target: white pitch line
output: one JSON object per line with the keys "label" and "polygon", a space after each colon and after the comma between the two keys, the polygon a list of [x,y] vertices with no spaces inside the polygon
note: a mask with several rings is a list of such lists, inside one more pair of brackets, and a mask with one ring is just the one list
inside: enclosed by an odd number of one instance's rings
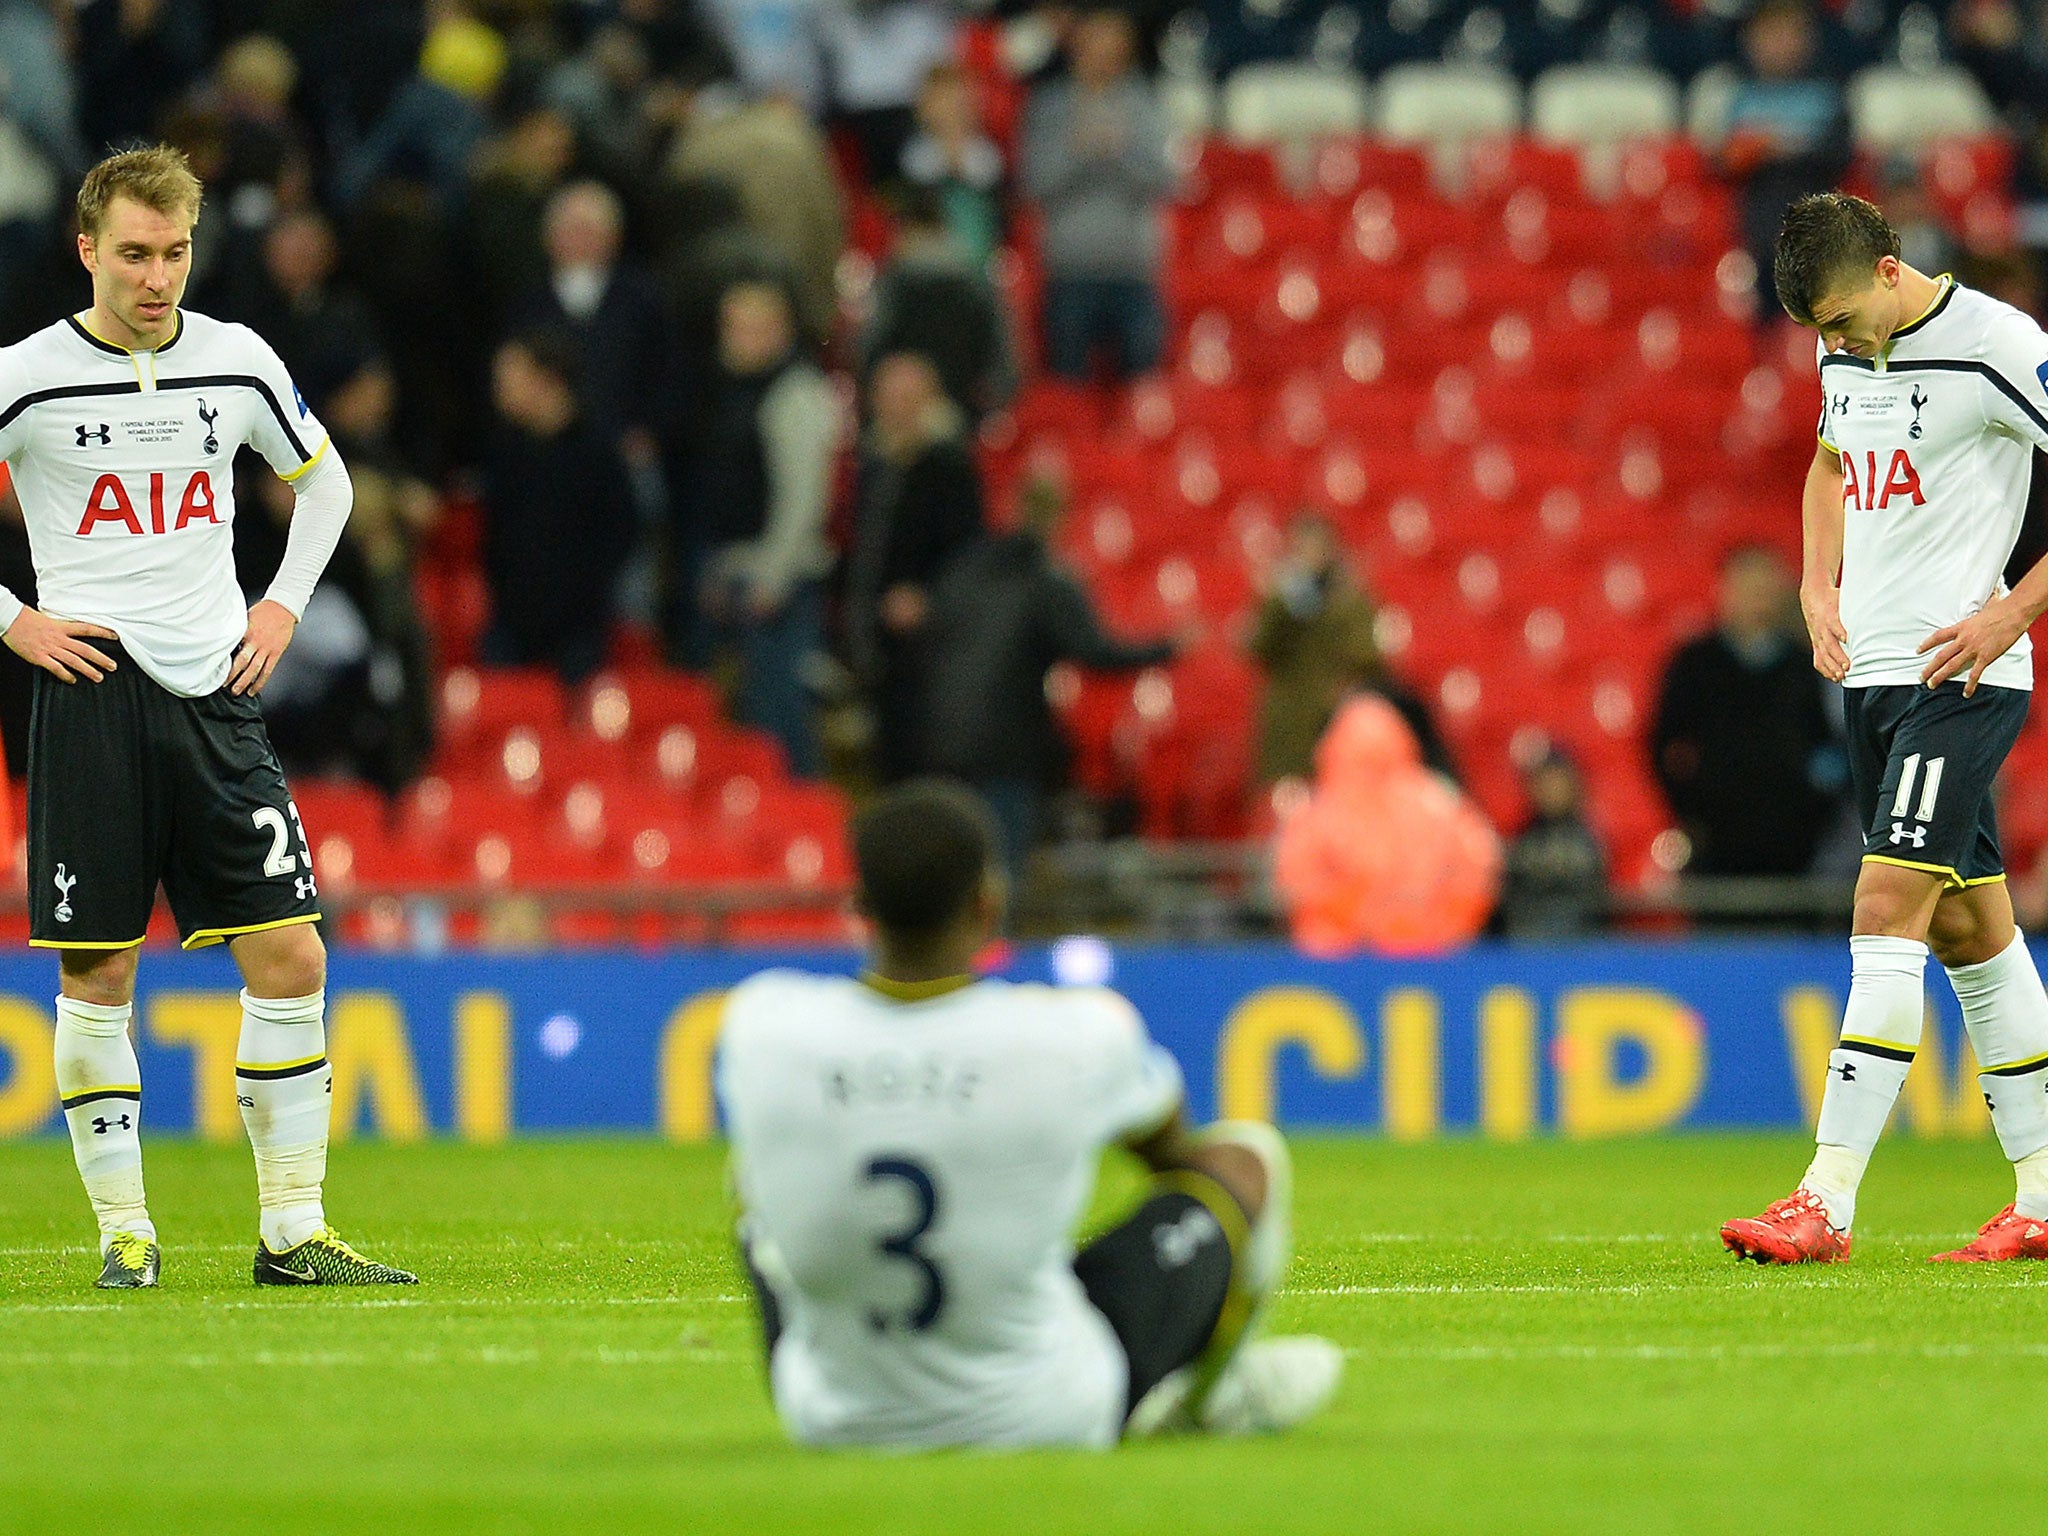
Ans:
{"label": "white pitch line", "polygon": [[708,1349],[641,1350],[610,1348],[548,1352],[530,1348],[488,1346],[470,1350],[418,1349],[386,1353],[355,1351],[260,1351],[230,1354],[194,1353],[155,1354],[70,1351],[0,1353],[0,1369],[51,1367],[82,1368],[123,1367],[214,1369],[252,1365],[282,1368],[336,1368],[462,1365],[569,1365],[610,1367],[721,1363],[758,1358],[750,1352]]}
{"label": "white pitch line", "polygon": [[1819,1344],[1675,1345],[1585,1345],[1396,1347],[1384,1349],[1357,1347],[1345,1350],[1347,1358],[1365,1362],[1380,1361],[1458,1363],[1503,1363],[1555,1361],[1677,1363],[1790,1358],[1842,1359],[1851,1358],[1909,1359],[2048,1358],[2048,1343],[2022,1342],[2008,1345],[1936,1344],[1903,1347],[1892,1343],[1869,1341]]}
{"label": "white pitch line", "polygon": [[1384,1296],[1525,1295],[1630,1295],[1700,1293],[1702,1286],[1670,1283],[1586,1285],[1535,1283],[1470,1284],[1453,1282],[1313,1287],[1285,1287],[1279,1294],[1283,1296],[1340,1297]]}
{"label": "white pitch line", "polygon": [[[721,1305],[749,1303],[751,1298],[743,1295],[610,1297],[526,1297],[504,1296],[458,1297],[359,1297],[324,1294],[317,1300],[290,1303],[281,1296],[266,1300],[220,1300],[204,1296],[186,1297],[159,1293],[146,1299],[59,1303],[29,1302],[0,1303],[0,1313],[104,1313],[111,1316],[124,1307],[135,1310],[193,1305],[206,1310],[246,1310],[296,1316],[289,1309],[300,1307],[355,1310],[410,1308],[476,1308],[480,1309],[573,1308]],[[283,1294],[304,1295],[305,1291],[295,1290]]]}

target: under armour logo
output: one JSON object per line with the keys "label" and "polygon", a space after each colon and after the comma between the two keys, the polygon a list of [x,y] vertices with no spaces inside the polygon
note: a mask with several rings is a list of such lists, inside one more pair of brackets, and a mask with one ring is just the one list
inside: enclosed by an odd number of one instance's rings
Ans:
{"label": "under armour logo", "polygon": [[57,867],[53,882],[59,892],[59,900],[54,910],[54,916],[57,921],[68,923],[73,918],[73,909],[69,901],[69,892],[77,883],[76,877],[68,876],[65,864],[60,862]]}
{"label": "under armour logo", "polygon": [[1909,844],[1916,849],[1924,848],[1928,829],[1923,825],[1909,829],[1899,822],[1893,822],[1890,834],[1890,842],[1894,845]]}
{"label": "under armour logo", "polygon": [[1180,1269],[1192,1260],[1204,1244],[1221,1233],[1215,1218],[1207,1209],[1194,1209],[1189,1211],[1176,1222],[1156,1227],[1152,1234],[1156,1257],[1162,1268]]}
{"label": "under armour logo", "polygon": [[298,876],[294,881],[296,897],[302,901],[317,894],[315,882],[312,876]]}
{"label": "under armour logo", "polygon": [[201,422],[207,429],[207,434],[202,446],[204,452],[210,455],[218,452],[219,442],[214,429],[219,413],[217,409],[209,409],[202,396],[198,401],[198,412]]}
{"label": "under armour logo", "polygon": [[1844,417],[1848,414],[1850,401],[1847,393],[1834,396],[1832,404],[1832,414]]}
{"label": "under armour logo", "polygon": [[83,449],[95,441],[100,446],[111,446],[111,430],[109,424],[101,423],[96,426],[80,424],[75,426],[76,446]]}
{"label": "under armour logo", "polygon": [[125,1113],[112,1120],[104,1117],[94,1117],[91,1123],[96,1134],[103,1135],[116,1128],[125,1131],[132,1128],[131,1116]]}
{"label": "under armour logo", "polygon": [[1851,1082],[1855,1080],[1855,1066],[1853,1062],[1844,1061],[1832,1069],[1837,1073],[1843,1082]]}
{"label": "under armour logo", "polygon": [[1916,382],[1908,399],[1914,410],[1914,418],[1908,428],[1908,436],[1917,440],[1923,436],[1923,428],[1919,418],[1922,409],[1930,399]]}

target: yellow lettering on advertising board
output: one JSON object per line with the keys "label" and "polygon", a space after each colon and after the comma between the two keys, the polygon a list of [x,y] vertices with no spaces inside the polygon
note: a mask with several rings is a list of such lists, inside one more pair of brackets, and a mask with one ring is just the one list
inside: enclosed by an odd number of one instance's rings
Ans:
{"label": "yellow lettering on advertising board", "polygon": [[332,1139],[349,1139],[367,1107],[369,1129],[395,1141],[419,1140],[427,1134],[428,1121],[403,1011],[394,995],[382,992],[354,992],[341,995],[331,1006],[327,1030],[328,1054],[332,1070]]}
{"label": "yellow lettering on advertising board", "polygon": [[659,1117],[662,1134],[673,1141],[698,1142],[709,1140],[717,1129],[713,1081],[713,1063],[718,1036],[724,1020],[725,991],[712,991],[690,998],[672,1014],[660,1041],[658,1068]]}
{"label": "yellow lettering on advertising board", "polygon": [[1538,1017],[1536,1001],[1529,992],[1519,987],[1501,986],[1489,990],[1481,999],[1478,1018],[1479,1114],[1482,1133],[1490,1139],[1519,1140],[1533,1136],[1538,1124]]}
{"label": "yellow lettering on advertising board", "polygon": [[1441,1127],[1440,1004],[1436,994],[1421,988],[1400,988],[1388,994],[1381,1008],[1381,1037],[1383,1124],[1386,1135],[1397,1140],[1422,1140],[1438,1134]]}
{"label": "yellow lettering on advertising board", "polygon": [[[1650,988],[1590,987],[1568,990],[1558,1002],[1558,1125],[1568,1137],[1597,1137],[1640,1133],[1668,1128],[1683,1119],[1697,1100],[1705,1079],[1705,1035],[1696,1016],[1679,1000]],[[1633,1044],[1643,1056],[1643,1070],[1625,1082],[1617,1072],[1619,1047]]]}
{"label": "yellow lettering on advertising board", "polygon": [[8,1068],[0,1090],[0,1137],[24,1135],[38,1130],[58,1108],[54,1069],[54,1024],[48,1012],[24,998],[0,995],[0,1054],[7,1058]]}
{"label": "yellow lettering on advertising board", "polygon": [[513,1085],[510,1005],[502,994],[491,992],[463,993],[456,1002],[453,1023],[455,1075],[455,1125],[464,1140],[492,1143],[505,1141],[511,1130]]}
{"label": "yellow lettering on advertising board", "polygon": [[1241,1002],[1225,1022],[1219,1041],[1217,1060],[1217,1100],[1222,1118],[1271,1121],[1274,1117],[1276,1064],[1280,1051],[1294,1047],[1305,1049],[1311,1068],[1324,1078],[1353,1078],[1363,1073],[1367,1052],[1364,1034],[1352,1010],[1337,996],[1318,988],[1284,986],[1262,989]]}

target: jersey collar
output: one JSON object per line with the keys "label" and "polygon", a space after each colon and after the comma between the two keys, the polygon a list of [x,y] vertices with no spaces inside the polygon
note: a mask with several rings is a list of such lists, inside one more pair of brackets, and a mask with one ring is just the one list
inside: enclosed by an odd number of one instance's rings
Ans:
{"label": "jersey collar", "polygon": [[1923,328],[1941,314],[1952,298],[1958,286],[1950,273],[1943,273],[1938,277],[1939,289],[1937,295],[1926,310],[1917,318],[1895,331],[1887,345],[1887,350],[1900,339],[1910,335]]}
{"label": "jersey collar", "polygon": [[937,978],[918,982],[905,982],[883,976],[873,971],[865,971],[859,978],[862,984],[892,1001],[906,1003],[923,1001],[953,993],[971,986],[976,980],[971,974]]}
{"label": "jersey collar", "polygon": [[[67,315],[66,322],[77,336],[88,345],[98,351],[112,356],[126,358],[132,357],[136,351],[105,340],[94,334],[77,315]],[[181,339],[183,331],[183,312],[180,308],[174,311],[174,328],[170,337],[153,350],[159,354],[172,348]]]}

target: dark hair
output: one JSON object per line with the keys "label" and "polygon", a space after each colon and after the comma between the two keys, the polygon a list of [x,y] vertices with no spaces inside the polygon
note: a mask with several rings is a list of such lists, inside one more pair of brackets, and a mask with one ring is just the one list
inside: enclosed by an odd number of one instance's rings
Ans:
{"label": "dark hair", "polygon": [[918,779],[899,785],[874,799],[853,818],[852,834],[861,910],[885,931],[918,939],[937,935],[960,918],[983,884],[994,844],[989,814],[981,800],[962,784],[938,779]]}
{"label": "dark hair", "polygon": [[1813,306],[1845,285],[1867,284],[1879,259],[1900,256],[1900,238],[1876,205],[1840,191],[1804,195],[1789,206],[1776,244],[1773,276],[1781,306],[1800,324],[1814,325]]}
{"label": "dark hair", "polygon": [[582,346],[574,334],[564,326],[542,325],[518,331],[507,338],[504,345],[519,348],[539,370],[552,376],[573,393],[580,391],[585,360]]}

